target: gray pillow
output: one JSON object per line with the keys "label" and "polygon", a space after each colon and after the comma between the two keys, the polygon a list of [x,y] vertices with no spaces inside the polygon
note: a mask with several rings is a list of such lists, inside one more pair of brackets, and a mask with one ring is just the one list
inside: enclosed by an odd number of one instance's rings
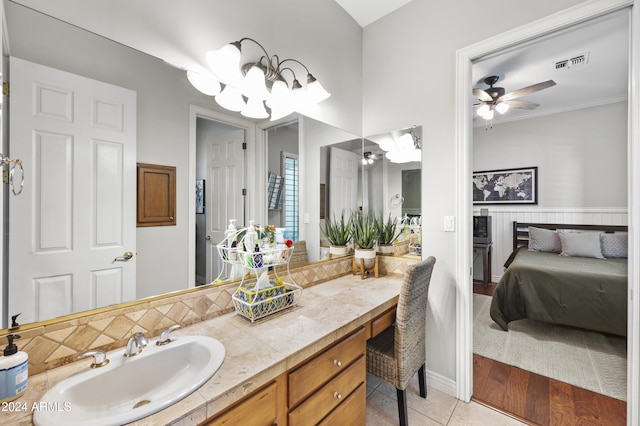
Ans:
{"label": "gray pillow", "polygon": [[590,232],[588,233],[562,233],[558,234],[560,239],[562,249],[561,256],[571,256],[597,258],[604,258],[601,250],[600,237],[599,233]]}
{"label": "gray pillow", "polygon": [[529,227],[529,251],[548,252],[561,253],[561,246],[558,232],[542,228]]}
{"label": "gray pillow", "polygon": [[600,237],[602,253],[605,258],[628,258],[628,232],[618,232],[616,233],[602,233]]}

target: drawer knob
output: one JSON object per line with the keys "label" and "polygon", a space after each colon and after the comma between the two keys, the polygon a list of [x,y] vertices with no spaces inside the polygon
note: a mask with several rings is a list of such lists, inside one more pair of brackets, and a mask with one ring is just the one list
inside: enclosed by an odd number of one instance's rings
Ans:
{"label": "drawer knob", "polygon": [[340,361],[336,359],[335,358],[333,362],[337,367],[341,367],[342,365],[341,361]]}
{"label": "drawer knob", "polygon": [[336,398],[340,400],[342,397],[342,395],[336,391],[333,396],[335,397],[333,398]]}

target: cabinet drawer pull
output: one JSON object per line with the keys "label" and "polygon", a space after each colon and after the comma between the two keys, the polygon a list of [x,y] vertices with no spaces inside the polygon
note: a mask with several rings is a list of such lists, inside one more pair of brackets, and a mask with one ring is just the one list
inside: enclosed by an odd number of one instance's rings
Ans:
{"label": "cabinet drawer pull", "polygon": [[335,358],[333,362],[337,367],[341,367],[342,365],[341,361],[340,361],[336,359]]}
{"label": "cabinet drawer pull", "polygon": [[333,396],[335,397],[333,398],[336,398],[340,400],[342,397],[342,395],[336,391]]}

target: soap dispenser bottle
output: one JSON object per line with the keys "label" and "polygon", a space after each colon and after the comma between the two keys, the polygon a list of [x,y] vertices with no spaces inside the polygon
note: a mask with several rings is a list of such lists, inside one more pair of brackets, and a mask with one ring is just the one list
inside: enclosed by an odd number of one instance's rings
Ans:
{"label": "soap dispenser bottle", "polygon": [[0,403],[14,400],[21,396],[26,391],[28,382],[28,354],[22,351],[18,351],[18,347],[13,341],[21,337],[16,334],[10,334],[6,336],[8,340],[8,344],[4,350],[3,355],[0,359]]}

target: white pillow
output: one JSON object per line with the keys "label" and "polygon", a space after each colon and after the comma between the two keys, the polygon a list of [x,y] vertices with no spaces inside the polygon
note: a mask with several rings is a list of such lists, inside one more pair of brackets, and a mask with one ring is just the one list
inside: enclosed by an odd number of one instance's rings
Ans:
{"label": "white pillow", "polygon": [[600,233],[590,232],[585,233],[558,233],[562,249],[560,256],[571,256],[597,258],[604,258],[601,250],[600,237]]}
{"label": "white pillow", "polygon": [[529,227],[529,251],[548,252],[561,253],[561,248],[559,234],[555,231],[542,228]]}

